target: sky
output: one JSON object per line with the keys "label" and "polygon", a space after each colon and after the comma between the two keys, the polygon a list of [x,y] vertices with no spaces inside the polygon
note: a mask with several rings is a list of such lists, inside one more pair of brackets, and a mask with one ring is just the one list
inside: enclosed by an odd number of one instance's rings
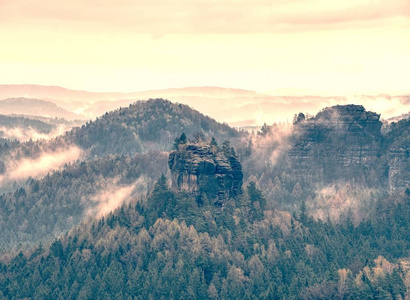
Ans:
{"label": "sky", "polygon": [[130,92],[154,89],[195,86],[213,86],[248,89],[263,92],[292,94],[297,93],[344,95],[355,94],[410,94],[410,0],[233,0],[97,0],[0,0],[0,84],[30,84],[53,85],[79,90]]}

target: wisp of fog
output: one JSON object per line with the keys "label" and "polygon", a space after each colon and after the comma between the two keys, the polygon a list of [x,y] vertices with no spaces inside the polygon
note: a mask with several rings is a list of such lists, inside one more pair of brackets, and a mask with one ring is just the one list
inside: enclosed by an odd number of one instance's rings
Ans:
{"label": "wisp of fog", "polygon": [[30,177],[40,177],[45,175],[52,170],[60,168],[65,164],[76,160],[82,157],[83,152],[78,146],[70,146],[70,147],[52,152],[50,151],[44,152],[37,158],[23,158],[16,160],[10,159],[5,163],[6,167],[6,172],[0,176],[0,184],[10,181],[19,180]]}

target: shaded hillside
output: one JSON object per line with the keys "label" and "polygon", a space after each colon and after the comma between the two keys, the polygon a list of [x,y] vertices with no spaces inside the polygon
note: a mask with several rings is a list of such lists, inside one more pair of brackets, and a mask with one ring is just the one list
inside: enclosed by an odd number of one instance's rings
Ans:
{"label": "shaded hillside", "polygon": [[10,99],[0,100],[0,114],[7,114],[5,115],[15,114],[30,115],[47,117],[56,118],[54,117],[69,119],[69,120],[80,119],[80,116],[72,112],[66,110],[58,106],[54,103],[49,101],[42,100],[29,98],[8,98]]}
{"label": "shaded hillside", "polygon": [[42,133],[48,133],[55,127],[52,125],[39,120],[35,120],[23,117],[17,116],[10,116],[0,115],[0,131],[4,131],[3,132],[3,134],[0,132],[0,137],[8,137],[4,132],[5,130],[10,129],[17,128],[21,128],[22,130],[31,128],[32,129]]}
{"label": "shaded hillside", "polygon": [[[112,209],[120,205],[124,201],[128,201],[125,196],[137,195],[141,197],[161,174],[167,172],[167,155],[157,152],[153,152],[143,155],[136,155],[132,157],[122,156],[109,156],[87,162],[78,162],[67,166],[61,171],[52,172],[42,179],[29,179],[25,185],[13,192],[0,195],[0,244],[5,248],[21,243],[31,243],[52,238],[69,230],[87,217],[108,213]],[[131,189],[124,195],[117,193],[120,189]]]}

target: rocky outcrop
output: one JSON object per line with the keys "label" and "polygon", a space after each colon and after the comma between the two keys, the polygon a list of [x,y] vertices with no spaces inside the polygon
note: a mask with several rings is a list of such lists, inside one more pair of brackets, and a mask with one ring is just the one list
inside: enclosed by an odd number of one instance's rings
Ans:
{"label": "rocky outcrop", "polygon": [[170,153],[169,158],[169,166],[172,176],[172,189],[176,191],[185,191],[197,195],[201,193],[205,193],[209,199],[213,199],[216,205],[222,205],[224,200],[238,195],[242,193],[242,180],[243,176],[241,164],[233,153],[229,153],[218,148],[219,147],[203,144],[178,145],[178,150]]}
{"label": "rocky outcrop", "polygon": [[288,157],[290,168],[298,178],[312,182],[325,183],[336,180],[349,180],[353,179],[372,185],[380,184],[380,175],[374,167],[380,156],[382,141],[380,115],[366,110],[360,105],[339,105],[322,110],[313,118],[295,123],[296,134],[291,139],[291,145]]}
{"label": "rocky outcrop", "polygon": [[252,170],[253,165],[257,165],[259,157],[263,166],[263,160],[274,165],[254,169],[263,171],[259,173],[259,182],[266,188],[273,188],[273,181],[276,177],[291,190],[297,182],[304,187],[310,187],[317,189],[333,184],[350,182],[367,187],[387,189],[400,192],[410,187],[410,119],[405,119],[392,124],[385,123],[383,129],[379,114],[365,110],[362,105],[339,105],[323,109],[314,117],[307,117],[301,113],[294,116],[294,125],[289,133],[283,134],[273,126],[269,128],[262,128],[259,139],[267,145],[265,149],[259,151],[260,157],[253,156],[251,161],[245,161],[246,168]]}

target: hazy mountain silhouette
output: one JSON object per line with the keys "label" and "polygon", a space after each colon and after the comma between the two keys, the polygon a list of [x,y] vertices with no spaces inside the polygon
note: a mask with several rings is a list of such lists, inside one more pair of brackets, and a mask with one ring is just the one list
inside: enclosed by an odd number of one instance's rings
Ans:
{"label": "hazy mountain silhouette", "polygon": [[52,86],[26,85],[0,85],[0,99],[15,97],[27,97],[52,101],[62,108],[78,114],[87,119],[92,119],[101,115],[107,111],[113,110],[123,106],[127,106],[137,100],[152,98],[165,98],[171,101],[186,104],[219,121],[239,126],[261,125],[269,120],[291,122],[294,111],[302,111],[306,113],[314,114],[321,108],[338,104],[357,103],[382,114],[382,118],[389,118],[407,112],[410,101],[410,96],[393,96],[387,95],[365,96],[316,96],[312,95],[298,96],[281,96],[265,94],[247,90],[216,87],[191,87],[144,91],[128,93],[104,93],[73,90]]}

